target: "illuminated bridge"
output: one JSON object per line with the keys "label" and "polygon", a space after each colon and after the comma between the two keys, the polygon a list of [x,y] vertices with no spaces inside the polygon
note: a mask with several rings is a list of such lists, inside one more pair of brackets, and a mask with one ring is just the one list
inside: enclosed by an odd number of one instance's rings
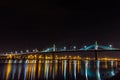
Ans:
{"label": "illuminated bridge", "polygon": [[112,45],[107,46],[99,45],[98,45],[97,41],[95,44],[88,46],[84,46],[83,48],[77,49],[76,45],[75,47],[74,45],[72,49],[67,49],[67,47],[62,47],[64,48],[57,49],[55,45],[53,45],[53,47],[45,49],[46,50],[39,51],[36,49],[32,51],[34,52],[29,52],[29,50],[26,50],[25,54],[24,52],[19,53],[15,52],[16,53],[1,54],[0,57],[1,60],[11,59],[16,60],[20,60],[35,59],[54,59],[52,60],[57,59],[83,59],[84,54],[89,55],[85,58],[88,59],[89,59],[91,55],[93,58],[91,59],[98,60],[98,52],[99,54],[103,52],[107,53],[108,51],[108,53],[119,52],[120,50],[120,49],[116,48],[113,48]]}

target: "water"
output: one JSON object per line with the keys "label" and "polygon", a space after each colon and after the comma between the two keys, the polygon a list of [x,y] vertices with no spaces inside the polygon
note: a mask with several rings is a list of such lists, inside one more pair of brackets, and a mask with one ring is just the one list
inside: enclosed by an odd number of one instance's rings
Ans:
{"label": "water", "polygon": [[78,60],[53,60],[55,61],[49,60],[38,60],[40,61],[32,60],[28,60],[24,61],[20,60],[21,61],[11,60],[1,61],[0,66],[0,80],[104,80],[113,76],[117,73],[119,72],[119,61],[98,61]]}

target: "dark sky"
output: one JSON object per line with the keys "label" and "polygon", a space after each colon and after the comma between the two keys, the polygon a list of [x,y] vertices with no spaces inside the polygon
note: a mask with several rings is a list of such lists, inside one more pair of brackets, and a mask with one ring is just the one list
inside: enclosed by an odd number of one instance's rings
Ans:
{"label": "dark sky", "polygon": [[120,47],[120,36],[119,38],[120,30],[120,8],[119,6],[120,2],[115,0],[111,1],[104,1],[99,2],[88,0],[77,1],[77,0],[72,1],[68,0],[56,0],[58,1],[52,0],[48,0],[50,1],[44,0],[43,2],[40,0],[39,1],[23,0],[18,1],[12,0],[5,0],[0,2],[0,49],[3,50],[16,50],[25,49],[30,48],[28,49],[35,48],[42,48],[50,46],[55,43],[59,46],[68,45],[74,45],[81,46],[85,44],[93,44],[96,40],[101,44],[106,44],[104,45],[112,44],[115,46]]}

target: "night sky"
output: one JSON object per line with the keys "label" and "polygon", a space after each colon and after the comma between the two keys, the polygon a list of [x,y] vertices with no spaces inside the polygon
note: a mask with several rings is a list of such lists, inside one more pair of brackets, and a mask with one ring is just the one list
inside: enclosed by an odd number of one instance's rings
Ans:
{"label": "night sky", "polygon": [[119,38],[120,30],[120,8],[119,6],[120,2],[113,0],[114,1],[99,2],[88,0],[89,1],[84,0],[80,1],[73,0],[75,1],[65,0],[56,0],[58,1],[53,0],[49,0],[49,1],[45,0],[42,2],[41,0],[37,1],[33,1],[29,0],[25,1],[19,0],[21,1],[9,0],[5,0],[0,2],[0,50],[3,51],[22,50],[26,49],[39,48],[44,48],[53,46],[51,45],[55,43],[58,47],[66,45],[67,46],[76,45],[80,47],[84,45],[86,45],[93,44],[96,40],[100,44],[105,45],[112,44],[116,47],[120,47],[120,36]]}

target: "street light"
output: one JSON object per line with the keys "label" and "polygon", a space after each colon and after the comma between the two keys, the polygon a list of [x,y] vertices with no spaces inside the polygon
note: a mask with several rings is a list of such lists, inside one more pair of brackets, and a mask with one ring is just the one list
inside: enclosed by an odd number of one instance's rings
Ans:
{"label": "street light", "polygon": [[13,52],[9,52],[12,54],[13,54]]}
{"label": "street light", "polygon": [[23,53],[23,51],[20,51],[20,53]]}
{"label": "street light", "polygon": [[26,53],[29,53],[29,50],[26,50]]}
{"label": "street light", "polygon": [[87,47],[85,44],[84,48],[86,49]]}
{"label": "street light", "polygon": [[38,51],[37,47],[36,49],[33,49],[33,52],[38,52]]}
{"label": "street light", "polygon": [[73,46],[74,50],[76,50],[76,46]]}
{"label": "street light", "polygon": [[38,52],[40,51],[36,48],[35,51]]}
{"label": "street light", "polygon": [[64,46],[64,50],[66,51],[67,47]]}
{"label": "street light", "polygon": [[35,52],[34,48],[33,51],[34,52]]}
{"label": "street light", "polygon": [[15,55],[16,54],[19,52],[15,51]]}
{"label": "street light", "polygon": [[110,43],[109,47],[112,48],[112,45]]}

